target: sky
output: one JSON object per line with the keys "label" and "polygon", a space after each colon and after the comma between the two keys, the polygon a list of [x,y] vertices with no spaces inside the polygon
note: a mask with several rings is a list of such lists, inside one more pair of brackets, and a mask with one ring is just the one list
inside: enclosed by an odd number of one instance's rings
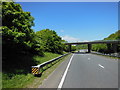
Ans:
{"label": "sky", "polygon": [[119,2],[120,0],[15,0],[13,1],[22,2]]}
{"label": "sky", "polygon": [[35,32],[44,29],[48,29],[55,30],[60,37],[65,40],[69,42],[73,42],[88,41],[101,40],[107,37],[111,34],[116,32],[118,29],[118,3],[116,2],[16,2],[20,4],[21,4],[23,10],[29,12],[31,12],[32,17],[33,16],[35,20],[34,19],[35,26],[31,28],[33,28]]}

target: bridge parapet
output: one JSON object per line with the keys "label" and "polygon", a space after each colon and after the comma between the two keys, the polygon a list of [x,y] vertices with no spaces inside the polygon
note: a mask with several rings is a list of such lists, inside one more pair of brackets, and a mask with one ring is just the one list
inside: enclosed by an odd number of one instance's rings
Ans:
{"label": "bridge parapet", "polygon": [[95,41],[83,42],[76,42],[66,43],[64,44],[68,45],[72,44],[70,45],[83,44],[98,44],[102,43],[103,45],[103,43],[108,44],[112,43],[111,44],[117,43],[115,44],[120,44],[120,40],[97,40]]}
{"label": "bridge parapet", "polygon": [[91,50],[92,44],[112,44],[114,48],[114,52],[117,52],[117,48],[116,45],[119,44],[120,44],[120,40],[96,40],[96,41],[82,42],[74,42],[70,43],[66,43],[64,44],[69,45],[69,49],[71,52],[71,45],[75,45],[86,44],[88,45],[88,51],[90,54]]}

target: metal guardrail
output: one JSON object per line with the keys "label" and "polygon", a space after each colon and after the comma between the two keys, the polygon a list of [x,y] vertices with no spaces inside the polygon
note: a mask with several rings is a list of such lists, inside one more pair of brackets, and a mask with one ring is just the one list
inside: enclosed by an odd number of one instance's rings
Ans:
{"label": "metal guardrail", "polygon": [[70,53],[66,53],[68,54],[65,54],[53,59],[45,62],[36,66],[32,66],[32,73],[33,75],[37,75],[41,74],[40,69],[41,69],[45,66],[61,58],[64,56],[68,55]]}
{"label": "metal guardrail", "polygon": [[120,53],[117,53],[105,54],[98,52],[90,52],[94,54],[95,54],[108,56],[120,58]]}

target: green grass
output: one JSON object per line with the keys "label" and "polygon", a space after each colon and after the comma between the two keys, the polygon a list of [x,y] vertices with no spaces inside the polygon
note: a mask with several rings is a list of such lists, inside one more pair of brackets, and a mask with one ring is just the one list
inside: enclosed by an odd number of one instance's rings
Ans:
{"label": "green grass", "polygon": [[35,77],[34,80],[35,81],[33,81],[24,87],[27,88],[37,88],[43,83],[44,79],[46,79],[58,66],[60,64],[70,56],[72,54],[70,54],[66,56],[61,58],[62,59],[57,60],[57,62],[49,68],[47,69],[43,72],[41,77],[39,78],[40,77]]}
{"label": "green grass", "polygon": [[40,64],[47,61],[59,56],[61,55],[53,53],[45,52],[45,56],[44,57],[36,56],[33,57],[34,60],[37,61],[37,64]]}
{"label": "green grass", "polygon": [[11,78],[10,78],[5,74],[3,74],[2,81],[3,86],[2,84],[3,88],[20,88],[25,87],[23,86],[32,81],[33,81],[34,77],[32,74],[26,74],[28,75],[23,74],[15,75]]}
{"label": "green grass", "polygon": [[[36,82],[40,82],[36,80],[38,79],[41,80],[42,80],[48,76],[53,70],[52,68],[51,71],[49,67],[44,67],[45,71],[43,72],[42,76],[40,77],[35,77],[30,73],[16,73],[12,72],[14,73],[10,72],[12,73],[8,72],[3,72],[2,75],[2,88],[22,88],[31,87],[31,85],[30,86],[31,82],[33,86],[32,87],[36,87],[36,84],[39,84]],[[39,64],[45,62],[56,57],[60,56],[60,54],[56,54],[47,52],[45,52],[45,56],[44,57],[38,56],[33,56],[34,61],[38,62],[36,63]],[[45,72],[47,71],[47,74],[44,74],[44,73]],[[21,71],[19,69],[15,71]],[[48,68],[50,70],[47,70]],[[35,83],[33,83],[34,81]],[[27,57],[26,58],[27,60]]]}
{"label": "green grass", "polygon": [[0,90],[1,90],[2,86],[2,73],[0,71]]}

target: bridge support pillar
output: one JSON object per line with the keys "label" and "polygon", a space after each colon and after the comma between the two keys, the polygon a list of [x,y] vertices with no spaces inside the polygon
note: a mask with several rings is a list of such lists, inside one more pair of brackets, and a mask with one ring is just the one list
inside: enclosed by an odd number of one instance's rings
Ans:
{"label": "bridge support pillar", "polygon": [[71,52],[71,43],[69,46],[69,52]]}
{"label": "bridge support pillar", "polygon": [[91,44],[88,44],[88,53],[92,52],[91,51]]}
{"label": "bridge support pillar", "polygon": [[114,53],[117,53],[117,44],[112,44],[112,46]]}
{"label": "bridge support pillar", "polygon": [[111,47],[111,44],[107,44],[107,49],[109,50],[113,49]]}

